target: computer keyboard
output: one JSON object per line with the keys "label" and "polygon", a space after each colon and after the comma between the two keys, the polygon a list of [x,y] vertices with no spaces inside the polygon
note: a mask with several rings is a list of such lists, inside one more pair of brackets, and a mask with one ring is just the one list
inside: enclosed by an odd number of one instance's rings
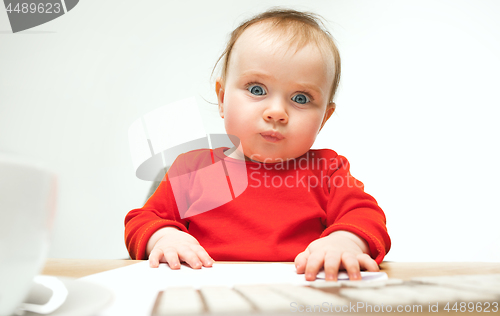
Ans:
{"label": "computer keyboard", "polygon": [[366,313],[377,312],[435,312],[439,311],[456,312],[499,312],[500,288],[500,274],[490,274],[488,275],[473,275],[426,277],[415,278],[410,281],[395,279],[368,282],[352,281],[328,282],[313,282],[308,286],[302,286],[289,284],[263,285],[240,285],[233,288],[225,287],[203,287],[198,290],[191,288],[169,288],[159,293],[151,316],[174,315],[228,315],[251,314],[280,315],[305,312],[309,315],[344,312],[361,312]]}

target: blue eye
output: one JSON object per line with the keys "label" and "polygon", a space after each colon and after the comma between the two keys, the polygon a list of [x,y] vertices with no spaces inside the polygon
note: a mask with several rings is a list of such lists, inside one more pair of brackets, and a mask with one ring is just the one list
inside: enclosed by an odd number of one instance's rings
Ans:
{"label": "blue eye", "polygon": [[256,85],[253,85],[246,89],[249,91],[249,92],[255,95],[265,95],[265,93],[264,89],[260,86]]}
{"label": "blue eye", "polygon": [[302,94],[298,94],[293,97],[292,96],[292,100],[300,104],[305,104],[311,101],[309,99],[306,95]]}

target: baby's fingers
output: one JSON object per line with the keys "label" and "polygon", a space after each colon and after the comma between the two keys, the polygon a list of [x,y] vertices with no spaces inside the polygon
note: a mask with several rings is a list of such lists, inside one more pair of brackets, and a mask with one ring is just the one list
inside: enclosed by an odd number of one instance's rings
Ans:
{"label": "baby's fingers", "polygon": [[[200,269],[203,265],[197,253],[199,249],[195,246],[181,246],[183,247],[178,247],[178,250],[179,258],[191,266],[191,268],[196,269]],[[201,249],[201,246],[197,246],[200,247]]]}
{"label": "baby's fingers", "polygon": [[321,252],[313,252],[307,259],[307,264],[305,273],[305,277],[306,281],[313,281],[315,280],[319,270],[323,268],[325,254]]}
{"label": "baby's fingers", "polygon": [[357,256],[357,259],[362,269],[372,272],[376,272],[380,271],[378,264],[367,254],[361,254]]}
{"label": "baby's fingers", "polygon": [[161,248],[154,248],[151,252],[148,259],[149,259],[149,264],[151,268],[156,268],[158,267],[160,262],[170,262],[167,257],[168,253],[163,251]]}
{"label": "baby's fingers", "polygon": [[195,250],[198,257],[201,261],[203,266],[207,267],[211,267],[214,261],[209,255],[203,247],[199,246],[193,246],[199,249]]}
{"label": "baby's fingers", "polygon": [[158,267],[160,262],[165,262],[169,265],[171,269],[178,269],[180,268],[180,264],[178,256],[176,251],[173,249],[162,250],[161,248],[154,248],[151,252],[149,258],[149,263],[151,268],[156,268]]}
{"label": "baby's fingers", "polygon": [[341,254],[338,252],[330,252],[332,253],[328,253],[325,257],[324,267],[325,273],[325,280],[330,281],[337,281],[338,273],[341,263]]}
{"label": "baby's fingers", "polygon": [[305,273],[306,263],[307,265],[307,259],[309,255],[309,252],[306,248],[306,250],[302,252],[297,255],[294,261],[296,269],[297,274],[301,274]]}
{"label": "baby's fingers", "polygon": [[351,253],[346,252],[342,254],[342,263],[348,275],[350,280],[361,280],[360,267],[359,263],[355,255]]}
{"label": "baby's fingers", "polygon": [[170,249],[164,252],[164,256],[166,260],[167,263],[171,269],[180,269],[180,263],[179,256],[175,250],[174,248],[170,248]]}
{"label": "baby's fingers", "polygon": [[159,262],[163,257],[163,253],[161,250],[161,249],[156,248],[151,251],[151,252],[148,259],[149,259],[149,264],[151,268],[156,268],[159,266]]}

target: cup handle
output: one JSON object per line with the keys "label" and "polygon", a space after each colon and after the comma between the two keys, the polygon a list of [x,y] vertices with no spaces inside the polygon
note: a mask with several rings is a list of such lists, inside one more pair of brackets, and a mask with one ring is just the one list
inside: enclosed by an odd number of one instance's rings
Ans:
{"label": "cup handle", "polygon": [[53,312],[59,308],[65,301],[68,295],[68,291],[64,283],[57,278],[56,277],[39,275],[34,278],[34,282],[52,290],[52,295],[48,302],[42,305],[36,304],[26,303],[22,303],[21,310],[32,312],[40,314],[48,314]]}

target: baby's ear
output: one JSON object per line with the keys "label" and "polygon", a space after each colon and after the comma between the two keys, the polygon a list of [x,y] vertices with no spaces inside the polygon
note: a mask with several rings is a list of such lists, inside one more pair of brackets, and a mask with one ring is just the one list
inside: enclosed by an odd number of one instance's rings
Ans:
{"label": "baby's ear", "polygon": [[329,109],[333,109],[332,110],[330,115],[334,113],[332,112],[334,112],[336,108],[336,104],[334,102],[330,102],[327,106],[327,112]]}
{"label": "baby's ear", "polygon": [[319,129],[318,133],[320,132],[324,125],[334,112],[336,108],[336,104],[334,102],[330,102],[327,106],[323,120],[321,124],[320,131]]}
{"label": "baby's ear", "polygon": [[215,88],[218,100],[218,107],[221,118],[224,118],[224,111],[223,107],[224,97],[224,89],[222,80],[219,76],[216,81],[216,86]]}

